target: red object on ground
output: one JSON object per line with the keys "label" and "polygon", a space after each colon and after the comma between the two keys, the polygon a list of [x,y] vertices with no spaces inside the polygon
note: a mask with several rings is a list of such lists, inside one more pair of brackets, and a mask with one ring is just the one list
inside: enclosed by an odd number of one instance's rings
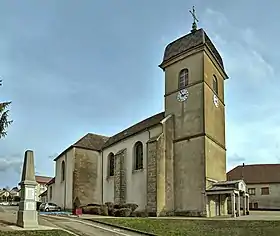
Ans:
{"label": "red object on ground", "polygon": [[73,209],[73,215],[82,215],[82,209],[80,208],[76,208],[78,209]]}

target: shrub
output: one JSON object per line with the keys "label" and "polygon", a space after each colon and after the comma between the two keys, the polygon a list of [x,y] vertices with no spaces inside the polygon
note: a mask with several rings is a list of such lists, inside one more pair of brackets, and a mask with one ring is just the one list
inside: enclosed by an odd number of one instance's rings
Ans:
{"label": "shrub", "polygon": [[118,210],[120,218],[121,217],[129,217],[130,216],[132,212],[130,208],[122,208]]}
{"label": "shrub", "polygon": [[109,214],[108,210],[108,206],[106,205],[102,205],[100,206],[101,214],[101,215],[106,216],[110,215]]}
{"label": "shrub", "polygon": [[100,208],[101,204],[91,203],[86,205],[89,206],[99,206]]}
{"label": "shrub", "polygon": [[138,205],[133,203],[126,203],[128,204],[124,204],[120,207],[123,208],[127,208],[131,209],[131,212],[134,212],[138,207]]}
{"label": "shrub", "polygon": [[131,216],[134,217],[148,217],[148,215],[147,211],[135,211],[133,212],[132,212]]}

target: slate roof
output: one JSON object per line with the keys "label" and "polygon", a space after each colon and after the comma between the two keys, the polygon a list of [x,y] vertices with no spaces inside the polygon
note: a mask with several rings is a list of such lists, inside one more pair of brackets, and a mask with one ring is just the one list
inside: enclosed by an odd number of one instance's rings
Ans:
{"label": "slate roof", "polygon": [[128,137],[136,134],[152,127],[160,123],[164,118],[164,112],[161,112],[138,123],[113,136],[107,141],[103,147],[104,148],[108,147]]}
{"label": "slate roof", "polygon": [[185,52],[198,46],[205,45],[207,45],[210,49],[217,61],[224,70],[224,67],[222,58],[212,42],[203,29],[198,29],[198,30],[192,33],[192,32],[172,42],[166,46],[165,50],[162,64],[180,55]]}
{"label": "slate roof", "polygon": [[53,177],[39,176],[35,176],[35,179],[37,183],[40,183],[45,184],[49,182],[52,178]]}
{"label": "slate roof", "polygon": [[55,161],[62,155],[66,152],[71,148],[74,147],[83,148],[91,150],[100,151],[103,149],[108,147],[124,139],[143,131],[148,129],[160,123],[164,118],[164,112],[161,112],[142,121],[130,127],[115,135],[111,137],[108,137],[100,135],[89,133],[83,137],[75,143],[62,152],[61,154],[57,156],[54,160]]}
{"label": "slate roof", "polygon": [[251,184],[272,183],[280,183],[280,164],[256,164],[254,165],[244,165],[244,167],[240,165],[236,167],[227,173],[227,179],[230,180],[234,180],[243,179],[246,184]]}

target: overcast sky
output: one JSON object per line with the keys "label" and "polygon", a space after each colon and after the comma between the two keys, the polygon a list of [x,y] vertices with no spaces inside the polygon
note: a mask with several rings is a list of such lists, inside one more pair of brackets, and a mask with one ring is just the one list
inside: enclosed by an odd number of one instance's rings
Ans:
{"label": "overcast sky", "polygon": [[19,1],[1,0],[0,5],[0,75],[5,84],[0,90],[0,101],[11,99],[12,103],[10,115],[14,122],[8,130],[8,136],[0,142],[0,187],[16,185],[20,179],[20,174],[23,156],[26,149],[35,150],[36,172],[42,175],[54,176],[54,157],[88,132],[110,136],[139,121],[163,110],[164,74],[158,66],[161,62],[165,45],[190,31],[192,20],[188,11],[195,4],[200,27],[204,28],[220,52],[224,60],[225,67],[230,79],[226,81],[226,116],[227,170],[241,163],[278,163],[280,159],[279,151],[280,135],[280,82],[277,67],[280,63],[278,45],[280,35],[278,10],[280,5],[277,1],[244,0],[230,1],[141,0],[74,1],[68,0],[31,0]]}

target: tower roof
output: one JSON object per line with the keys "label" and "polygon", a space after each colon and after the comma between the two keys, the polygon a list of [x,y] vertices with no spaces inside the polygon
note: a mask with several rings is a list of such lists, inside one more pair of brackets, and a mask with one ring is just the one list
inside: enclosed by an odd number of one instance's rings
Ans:
{"label": "tower roof", "polygon": [[199,29],[188,34],[172,42],[166,46],[162,63],[160,64],[162,65],[166,62],[176,57],[181,55],[183,53],[198,46],[204,45],[208,46],[208,47],[219,64],[224,71],[224,67],[222,58],[212,42],[203,29]]}

